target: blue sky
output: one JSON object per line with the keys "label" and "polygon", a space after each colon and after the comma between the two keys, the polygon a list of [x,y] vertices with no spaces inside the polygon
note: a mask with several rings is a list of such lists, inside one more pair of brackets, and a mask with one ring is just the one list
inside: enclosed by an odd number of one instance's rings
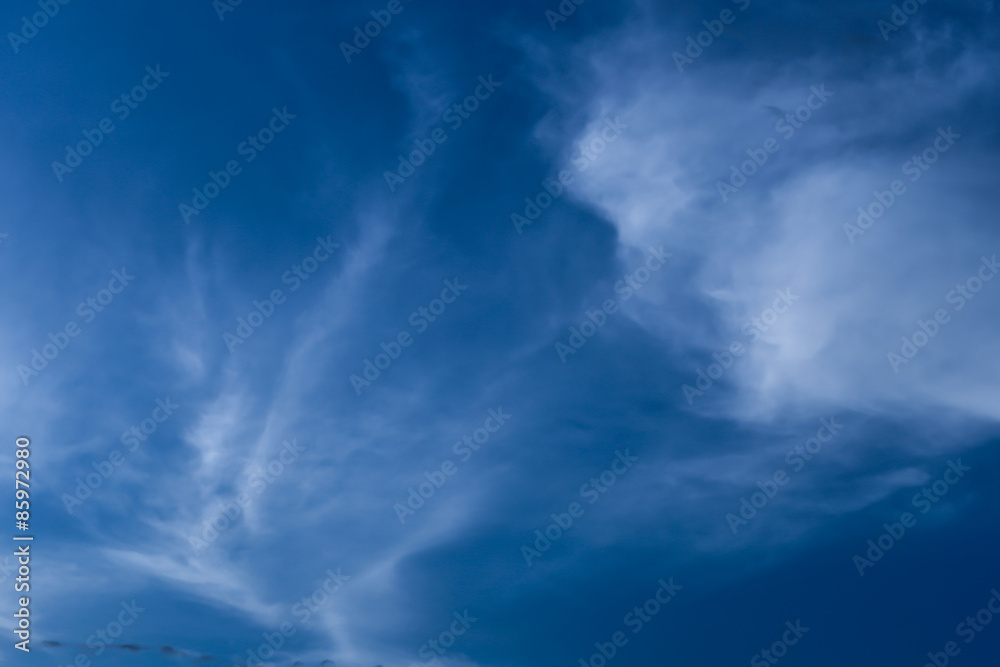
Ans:
{"label": "blue sky", "polygon": [[[3,464],[13,470],[15,437],[31,437],[32,652],[15,651],[11,613],[0,663],[36,665],[528,666],[541,665],[923,665],[943,654],[954,664],[985,665],[1000,652],[999,593],[997,511],[999,265],[998,13],[993,0],[945,3],[641,2],[280,4],[200,0],[155,6],[20,0],[4,5],[0,244]],[[13,555],[0,559],[4,609],[15,609]]]}

